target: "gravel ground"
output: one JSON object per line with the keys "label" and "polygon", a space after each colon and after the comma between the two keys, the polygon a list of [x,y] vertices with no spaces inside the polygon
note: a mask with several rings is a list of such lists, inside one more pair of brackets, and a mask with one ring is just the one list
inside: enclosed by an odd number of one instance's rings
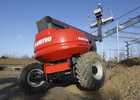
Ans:
{"label": "gravel ground", "polygon": [[[66,80],[65,79],[63,83],[56,84],[52,83],[51,84],[47,92],[43,93],[36,94],[32,95],[27,95],[22,92],[19,88],[16,81],[17,81],[17,76],[19,72],[20,71],[12,71],[11,67],[7,67],[1,66],[0,69],[0,100],[140,100],[140,60],[136,65],[134,64],[130,66],[129,67],[127,61],[125,61],[120,63],[117,66],[110,70],[107,70],[106,73],[106,80],[104,86],[100,89],[96,91],[83,91],[79,90],[76,86],[75,81],[73,78],[70,78]],[[127,63],[125,66],[124,63],[124,62]],[[129,62],[130,64],[130,60],[128,60]]]}

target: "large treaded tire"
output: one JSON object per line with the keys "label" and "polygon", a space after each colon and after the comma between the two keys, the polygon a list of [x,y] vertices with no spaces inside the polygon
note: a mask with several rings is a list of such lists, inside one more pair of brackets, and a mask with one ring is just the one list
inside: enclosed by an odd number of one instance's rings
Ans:
{"label": "large treaded tire", "polygon": [[19,73],[17,81],[20,88],[21,89],[27,94],[33,94],[46,91],[48,87],[48,82],[43,80],[43,81],[38,82],[34,82],[30,81],[30,79],[31,75],[35,73],[40,74],[44,74],[44,72],[43,67],[41,63],[32,63],[30,64],[29,64],[23,67],[20,74]]}
{"label": "large treaded tire", "polygon": [[78,59],[76,66],[76,76],[78,79],[79,84],[80,82],[80,87],[81,85],[84,89],[95,90],[101,88],[104,83],[105,79],[105,68],[104,64],[102,60],[98,54],[94,52],[88,52],[86,53],[80,57]]}

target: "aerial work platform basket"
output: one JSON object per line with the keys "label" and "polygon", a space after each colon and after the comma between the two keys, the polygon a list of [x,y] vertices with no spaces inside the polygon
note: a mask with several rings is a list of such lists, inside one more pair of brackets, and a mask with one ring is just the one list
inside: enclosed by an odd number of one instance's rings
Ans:
{"label": "aerial work platform basket", "polygon": [[[104,25],[113,21],[113,17],[110,7],[104,7],[106,8],[101,9],[103,8],[99,8],[93,11],[93,13],[88,15],[87,18],[88,16],[88,20],[90,27],[90,28],[94,28],[97,27],[97,21],[96,23],[97,19],[96,21],[96,15],[97,17],[100,13],[102,17],[101,18],[101,25]],[[98,15],[97,16],[97,14],[98,14]]]}

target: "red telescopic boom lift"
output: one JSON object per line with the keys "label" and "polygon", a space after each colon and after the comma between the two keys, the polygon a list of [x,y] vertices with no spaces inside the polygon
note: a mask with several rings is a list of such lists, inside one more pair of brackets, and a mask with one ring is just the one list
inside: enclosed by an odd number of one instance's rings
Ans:
{"label": "red telescopic boom lift", "polygon": [[102,11],[99,7],[98,9],[94,10],[95,17],[97,21],[95,24],[91,24],[90,28],[97,27],[98,27],[98,36],[95,36],[89,33],[62,22],[48,16],[44,17],[44,18],[37,22],[38,34],[36,34],[35,38],[34,47],[35,59],[36,59],[42,63],[32,63],[25,66],[23,68],[19,76],[18,77],[18,81],[19,85],[24,92],[28,94],[36,93],[46,91],[49,86],[49,84],[51,81],[55,82],[59,82],[71,75],[76,78],[81,87],[91,90],[95,89],[99,89],[103,84],[105,79],[105,66],[102,60],[98,54],[96,52],[97,50],[95,42],[98,41],[102,42],[102,34],[101,25],[104,25],[102,17],[103,16]]}

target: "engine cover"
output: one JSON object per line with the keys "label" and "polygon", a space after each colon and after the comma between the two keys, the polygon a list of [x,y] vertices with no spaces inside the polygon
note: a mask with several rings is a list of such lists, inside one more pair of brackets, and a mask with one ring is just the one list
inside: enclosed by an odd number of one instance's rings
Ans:
{"label": "engine cover", "polygon": [[73,29],[63,29],[57,30],[53,28],[51,29],[47,29],[42,31],[37,34],[36,33],[34,47],[35,58],[40,61],[44,63],[51,62],[63,59],[70,58],[72,55],[77,54],[81,55],[82,54],[88,51],[89,51],[90,47],[89,42],[87,38],[84,34],[77,30]]}

